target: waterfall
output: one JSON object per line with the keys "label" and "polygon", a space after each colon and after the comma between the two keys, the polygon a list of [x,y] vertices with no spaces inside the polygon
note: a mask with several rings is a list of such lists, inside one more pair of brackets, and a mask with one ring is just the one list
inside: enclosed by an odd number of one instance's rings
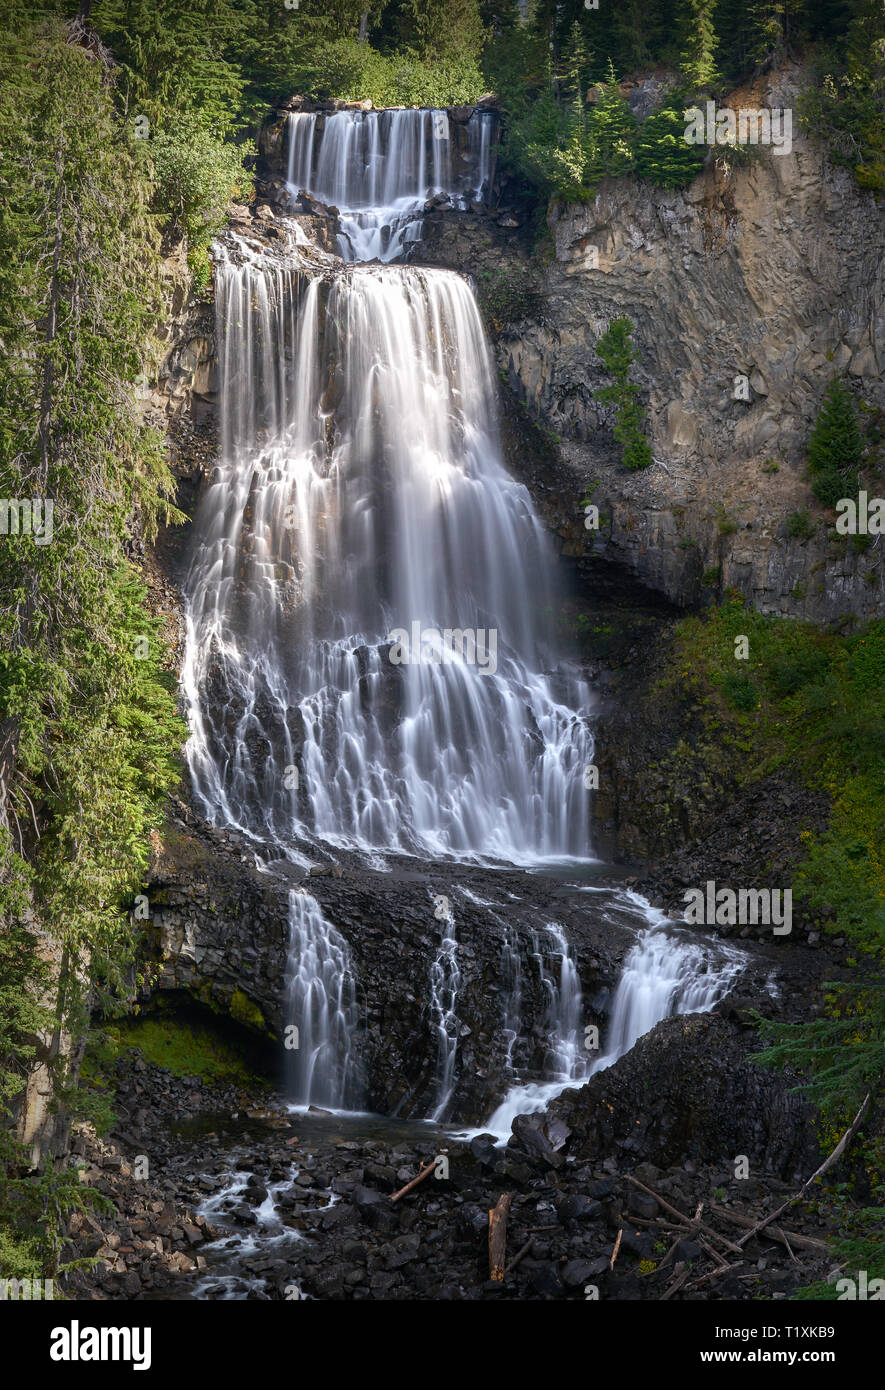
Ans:
{"label": "waterfall", "polygon": [[517,934],[509,928],[505,927],[501,953],[500,980],[503,993],[502,1022],[502,1031],[506,1046],[505,1066],[509,1074],[514,1074],[514,1052],[519,1036],[522,1012],[522,968]]}
{"label": "waterfall", "polygon": [[605,1055],[593,1066],[596,1071],[611,1065],[662,1019],[679,1014],[708,1012],[731,988],[742,967],[742,959],[737,952],[719,952],[719,960],[711,959],[710,949],[683,936],[669,935],[656,929],[642,935],[625,961],[612,1005]]}
{"label": "waterfall", "polygon": [[[476,304],[467,282],[452,272],[383,266],[350,268],[331,282],[287,262],[256,254],[233,238],[216,250],[216,297],[221,376],[222,455],[199,504],[187,591],[187,655],[183,679],[192,712],[188,755],[196,799],[209,819],[288,845],[301,837],[354,848],[519,861],[587,854],[589,824],[583,769],[592,759],[588,690],[556,652],[554,555],[527,492],[503,467],[496,426],[493,372]],[[421,633],[404,660],[393,632]]]}
{"label": "waterfall", "polygon": [[462,157],[455,148],[448,113],[442,109],[397,109],[374,112],[346,111],[326,115],[293,113],[287,118],[287,180],[293,192],[307,192],[322,203],[336,207],[340,214],[339,250],[348,261],[394,260],[419,238],[425,200],[443,193],[457,205],[486,198],[491,184],[493,113],[475,110],[466,124],[466,147]]}
{"label": "waterfall", "polygon": [[[579,1084],[589,1072],[587,1055],[582,1048],[582,1001],[581,984],[564,931],[559,924],[552,922],[545,927],[546,941],[543,946],[536,936],[533,955],[547,1000],[546,1026],[548,1036],[545,1081],[514,1085],[480,1131],[508,1138],[516,1115],[541,1110],[568,1086]],[[545,955],[552,956],[554,964],[549,966]]]}
{"label": "waterfall", "polygon": [[[737,949],[694,941],[685,933],[662,930],[656,921],[642,932],[626,958],[613,1001],[605,1052],[595,1060],[583,1049],[581,988],[579,979],[560,928],[550,924],[547,929],[562,956],[559,981],[550,978],[541,960],[542,978],[550,993],[550,1017],[555,1023],[552,1064],[547,1066],[548,1081],[513,1086],[481,1130],[506,1140],[517,1115],[541,1111],[568,1087],[582,1084],[589,1076],[610,1066],[629,1051],[639,1039],[665,1018],[680,1014],[709,1012],[730,990],[743,967],[743,956]],[[658,916],[648,909],[650,920]],[[637,904],[644,901],[631,894]]]}
{"label": "waterfall", "polygon": [[547,968],[543,953],[539,948],[536,953],[542,984],[548,996],[547,1026],[550,1039],[550,1053],[544,1069],[555,1078],[571,1082],[584,1074],[586,1057],[582,1049],[582,997],[580,980],[562,927],[556,923],[549,923],[545,929],[558,967],[551,971]]}
{"label": "waterfall", "polygon": [[460,983],[460,972],[457,961],[457,943],[454,913],[448,898],[437,895],[435,917],[443,922],[441,941],[430,971],[430,1006],[438,1037],[438,1070],[436,1099],[431,1119],[438,1121],[443,1119],[454,1090],[454,1075],[460,1022],[455,1011]]}
{"label": "waterfall", "polygon": [[325,918],[315,897],[292,889],[289,895],[289,952],[287,970],[287,1036],[297,1047],[287,1045],[288,1088],[294,1104],[352,1108],[358,1099],[358,1080],[354,1054],[354,1040],[358,1021],[354,978],[347,944],[332,924]]}
{"label": "waterfall", "polygon": [[[418,240],[424,201],[437,193],[456,206],[489,196],[494,158],[494,116],[477,111],[458,133],[444,110],[292,115],[288,121],[288,180],[291,187],[339,208],[341,260],[310,248],[294,222],[285,248],[229,233],[214,246],[222,450],[199,502],[185,584],[186,648],[182,682],[189,709],[188,759],[195,803],[211,823],[237,828],[290,861],[332,848],[525,865],[589,857],[589,817],[583,770],[593,759],[590,692],[555,639],[559,604],[554,551],[526,490],[504,468],[496,420],[496,374],[468,280],[452,272],[389,264]],[[723,991],[724,967],[674,937],[648,932],[630,954],[617,995],[606,1056],[593,1063],[583,1048],[581,984],[563,928],[549,923],[535,956],[548,1001],[545,1081],[514,1087],[489,1122],[498,1131],[621,1054],[670,1011],[710,1008]],[[355,985],[347,944],[307,893],[291,893],[288,1016],[300,1043],[289,1055],[291,1092],[301,1104],[353,1105],[357,1097]],[[449,906],[429,978],[430,1009],[439,1042],[434,1118],[442,1118],[452,1101],[460,1024],[456,1010],[460,981],[455,920]],[[504,935],[506,1061],[518,1052],[522,985],[517,936]]]}

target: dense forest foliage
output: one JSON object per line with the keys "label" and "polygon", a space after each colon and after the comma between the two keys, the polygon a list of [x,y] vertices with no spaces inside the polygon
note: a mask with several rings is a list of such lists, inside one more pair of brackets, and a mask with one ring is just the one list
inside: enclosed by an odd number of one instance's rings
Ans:
{"label": "dense forest foliage", "polygon": [[[81,1035],[91,1008],[124,1011],[132,992],[138,936],[131,903],[142,889],[149,834],[179,778],[183,726],[176,711],[175,679],[131,554],[131,537],[176,517],[162,439],[141,420],[137,384],[156,358],[155,332],[164,315],[160,269],[162,238],[183,236],[197,289],[209,281],[208,247],[232,196],[249,191],[245,160],[269,107],[295,93],[397,104],[465,104],[494,91],[504,110],[504,158],[542,196],[587,198],[605,177],[634,172],[660,186],[681,185],[696,174],[704,156],[681,140],[684,106],[802,57],[814,79],[802,98],[801,121],[872,192],[885,192],[885,7],[880,0],[631,0],[520,4],[509,0],[173,0],[26,1],[4,16],[0,141],[0,448],[3,498],[52,503],[51,538],[24,524],[0,546],[0,1104],[11,1107],[35,1061],[55,1061],[60,1096],[66,1086],[64,1035]],[[835,797],[832,829],[808,851],[801,888],[869,967],[857,987],[833,992],[829,1016],[772,1038],[769,1059],[809,1066],[823,1111],[839,1124],[867,1090],[881,1091],[885,1059],[880,961],[883,936],[884,648],[881,624],[852,640],[795,629],[787,646],[758,618],[758,665],[746,677],[753,690],[730,689],[713,653],[726,645],[736,617],[727,605],[711,624],[689,623],[683,639],[714,690],[766,749],[790,735],[796,760]],[[60,1170],[28,1181],[25,1155],[5,1136],[0,1149],[0,1272],[53,1272],[65,1212],[88,1199]],[[820,500],[831,499],[834,430],[853,479],[860,448],[844,397],[834,387],[810,454]],[[628,377],[629,333],[605,341],[633,468],[647,463]],[[624,79],[657,72],[673,79],[663,107],[638,125],[622,92]],[[865,1255],[871,1274],[884,1272],[881,1236]],[[847,785],[833,760],[835,747],[852,763]],[[861,1193],[871,1212],[882,1198],[874,1182]]]}

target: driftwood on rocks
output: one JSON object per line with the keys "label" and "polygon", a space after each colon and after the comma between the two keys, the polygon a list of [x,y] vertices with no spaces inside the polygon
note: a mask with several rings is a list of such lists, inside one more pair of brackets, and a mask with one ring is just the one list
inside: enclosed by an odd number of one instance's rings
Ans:
{"label": "driftwood on rocks", "polygon": [[768,1224],[763,1231],[752,1219],[730,1209],[713,1204],[711,1210],[717,1215],[746,1230],[748,1235],[740,1238],[742,1244],[754,1232],[778,1243],[818,1253],[833,1253],[831,1248],[826,1242],[791,1231],[786,1231],[781,1227]]}
{"label": "driftwood on rocks", "polygon": [[395,1202],[411,1191],[426,1179],[435,1170],[438,1165],[438,1159],[435,1157],[424,1167],[420,1170],[419,1174],[402,1188],[390,1196],[390,1201]]}
{"label": "driftwood on rocks", "polygon": [[609,1269],[612,1270],[618,1255],[621,1243],[623,1232],[623,1228],[619,1228],[609,1263]]}
{"label": "driftwood on rocks", "polygon": [[731,1251],[739,1255],[743,1253],[740,1247],[708,1225],[699,1220],[695,1220],[687,1216],[669,1203],[664,1198],[647,1187],[632,1175],[626,1174],[624,1178],[652,1197],[667,1211],[676,1218],[690,1231],[701,1231],[713,1240],[717,1241]]}
{"label": "driftwood on rocks", "polygon": [[524,1244],[506,1267],[505,1274],[511,1272],[521,1261],[528,1253],[533,1244],[533,1239],[531,1238],[524,1243]]}
{"label": "driftwood on rocks", "polygon": [[774,1211],[753,1226],[738,1242],[741,1247],[803,1197],[813,1183],[833,1166],[847,1149],[860,1126],[871,1100],[871,1092],[867,1094],[852,1123],[827,1158],[806,1181],[800,1190]]}
{"label": "driftwood on rocks", "polygon": [[511,1192],[501,1195],[495,1207],[489,1210],[489,1255],[490,1277],[493,1281],[500,1282],[504,1279],[505,1267],[507,1224],[508,1214],[515,1194]]}

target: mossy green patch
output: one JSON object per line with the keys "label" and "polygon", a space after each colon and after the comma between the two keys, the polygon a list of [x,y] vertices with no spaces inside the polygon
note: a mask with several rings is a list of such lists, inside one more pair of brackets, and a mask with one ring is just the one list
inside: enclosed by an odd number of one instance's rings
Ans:
{"label": "mossy green patch", "polygon": [[97,1035],[92,1035],[83,1066],[82,1075],[92,1085],[107,1086],[112,1079],[114,1061],[126,1052],[137,1051],[146,1062],[161,1066],[176,1076],[201,1078],[206,1082],[254,1086],[264,1084],[247,1062],[241,1049],[233,1042],[222,1037],[214,1027],[175,1017],[150,1016],[107,1023]]}
{"label": "mossy green patch", "polygon": [[267,1034],[269,1030],[261,1010],[243,991],[238,989],[233,992],[230,1003],[230,1015],[239,1023],[256,1031]]}

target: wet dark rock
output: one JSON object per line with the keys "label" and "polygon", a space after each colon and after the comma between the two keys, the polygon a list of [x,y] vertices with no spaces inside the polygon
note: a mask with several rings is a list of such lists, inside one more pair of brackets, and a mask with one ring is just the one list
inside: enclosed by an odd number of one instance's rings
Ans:
{"label": "wet dark rock", "polygon": [[470,1151],[480,1164],[484,1167],[492,1167],[499,1158],[499,1153],[493,1136],[485,1135],[480,1135],[473,1138],[470,1142]]}
{"label": "wet dark rock", "polygon": [[592,1077],[582,1089],[567,1092],[550,1106],[550,1116],[564,1119],[572,1130],[568,1149],[584,1160],[618,1156],[627,1162],[650,1161],[659,1166],[712,1163],[722,1154],[746,1153],[753,1169],[787,1177],[808,1171],[817,1149],[809,1102],[790,1092],[790,1076],[755,1066],[746,1057],[759,1044],[716,1013],[669,1019],[641,1039],[617,1065]]}
{"label": "wet dark rock", "polygon": [[519,1115],[514,1122],[510,1147],[518,1151],[522,1151],[534,1161],[540,1161],[551,1167],[558,1168],[564,1164],[565,1158],[561,1152],[567,1141],[570,1132],[567,1126],[561,1119],[551,1123],[546,1114]]}
{"label": "wet dark rock", "polygon": [[568,1262],[561,1270],[560,1279],[568,1288],[574,1288],[582,1286],[596,1274],[600,1272],[599,1261],[592,1261],[577,1259]]}

